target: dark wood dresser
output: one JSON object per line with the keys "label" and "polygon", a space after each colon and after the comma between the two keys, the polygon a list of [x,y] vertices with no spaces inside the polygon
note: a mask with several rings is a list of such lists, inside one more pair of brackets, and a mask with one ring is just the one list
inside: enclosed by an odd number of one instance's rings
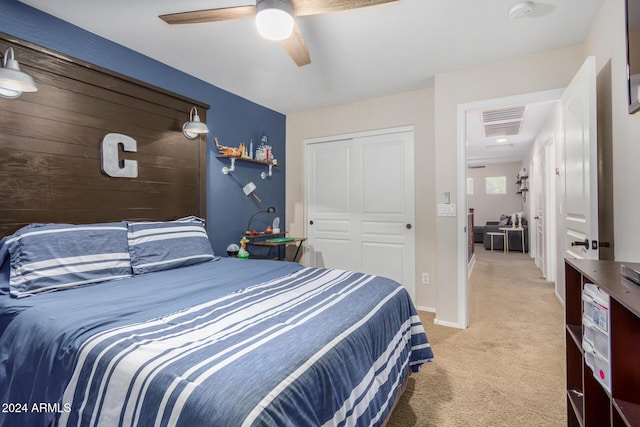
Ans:
{"label": "dark wood dresser", "polygon": [[[640,286],[626,280],[621,276],[620,269],[621,263],[640,270],[640,264],[605,261],[565,259],[566,292],[565,305],[567,413],[568,426],[598,427],[605,426],[640,426]],[[608,322],[610,378],[610,393],[594,376],[592,370],[587,364],[586,358],[588,353],[583,348],[583,335],[588,327],[583,324],[583,288],[586,283],[593,283],[609,296],[609,318]]]}

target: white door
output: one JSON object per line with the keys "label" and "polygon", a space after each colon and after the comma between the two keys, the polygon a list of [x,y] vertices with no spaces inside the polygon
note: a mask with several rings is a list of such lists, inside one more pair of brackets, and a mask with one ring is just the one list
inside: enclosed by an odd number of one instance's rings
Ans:
{"label": "white door", "polygon": [[351,167],[353,155],[353,143],[351,139],[308,145],[307,162],[308,177],[306,185],[307,211],[308,215],[307,228],[307,238],[308,262],[310,266],[336,268],[350,270],[359,270],[359,264],[352,247],[356,234],[353,210],[354,188]]}
{"label": "white door", "polygon": [[598,243],[598,223],[597,148],[596,121],[596,70],[594,57],[589,56],[561,97],[563,137],[563,166],[564,186],[562,207],[564,256],[591,259],[598,259],[598,249],[592,249],[592,242]]}
{"label": "white door", "polygon": [[414,214],[413,130],[375,134],[363,134],[333,141],[310,141],[307,147],[307,244],[310,254],[309,263],[315,267],[342,268],[388,277],[404,285],[413,298],[415,289]]}
{"label": "white door", "polygon": [[534,227],[535,233],[536,247],[535,260],[536,264],[543,274],[543,276],[546,272],[545,267],[545,252],[546,248],[545,241],[545,217],[544,213],[545,203],[545,190],[544,179],[546,175],[545,168],[544,153],[544,149],[538,149],[533,159],[534,167],[533,174],[534,186],[534,203],[533,207],[535,211],[534,219],[534,223],[529,225]]}
{"label": "white door", "polygon": [[354,140],[356,147],[361,151],[359,157],[362,162],[355,162],[354,171],[356,176],[362,177],[362,190],[359,194],[361,199],[356,205],[361,222],[359,241],[362,270],[369,273],[388,277],[403,284],[409,290],[412,298],[415,278],[414,265],[414,194],[413,147],[413,132],[398,133],[365,137]]}

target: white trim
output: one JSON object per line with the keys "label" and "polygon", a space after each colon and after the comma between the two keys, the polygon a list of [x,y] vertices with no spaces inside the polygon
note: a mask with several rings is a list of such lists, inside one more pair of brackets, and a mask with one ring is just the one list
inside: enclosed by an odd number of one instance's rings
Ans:
{"label": "white trim", "polygon": [[[537,197],[536,193],[540,191],[535,183],[536,178],[534,177],[528,181],[529,183],[529,207],[527,213],[529,220],[529,224],[534,224],[535,228],[529,225],[527,230],[529,246],[528,255],[534,262],[543,275],[544,277],[545,273],[535,262],[537,254],[537,219],[535,223],[533,220],[537,214]],[[535,147],[532,143],[529,153],[529,162],[527,166],[527,170],[530,171],[529,175],[540,169],[536,169],[536,152],[540,150],[540,146],[536,147],[536,151],[531,150]],[[545,195],[545,201],[542,203],[546,203],[546,194],[544,188],[541,192]],[[537,161],[541,161],[544,157],[538,157]],[[544,156],[544,152],[539,155]],[[544,176],[543,178],[543,187],[544,187]]]}
{"label": "white trim", "polygon": [[554,293],[555,296],[558,301],[562,307],[564,312],[565,304],[565,303],[560,296],[556,290]]}
{"label": "white trim", "polygon": [[[467,111],[494,108],[523,103],[529,103],[560,99],[564,89],[552,89],[543,91],[459,104],[457,108],[457,151],[458,155],[457,164],[457,178],[458,182],[457,189],[458,212],[467,212],[466,179],[467,175],[466,160],[466,117]],[[458,234],[457,239],[458,249],[457,253],[458,259],[457,265],[458,279],[457,287],[458,291],[458,325],[450,322],[438,322],[436,318],[433,323],[464,329],[468,326],[468,295],[467,258],[467,235],[464,231],[467,224],[467,214],[458,216]]]}
{"label": "white trim", "polygon": [[545,230],[545,273],[547,280],[554,282],[554,287],[557,293],[558,280],[557,275],[558,268],[557,267],[557,219],[556,215],[557,209],[557,194],[555,168],[556,166],[556,139],[555,135],[556,129],[555,127],[553,133],[545,142],[543,149],[544,149],[547,175],[545,178],[545,216],[544,220]]}
{"label": "white trim", "polygon": [[437,310],[433,307],[417,306],[416,305],[416,309],[419,311],[422,311],[431,313],[435,313],[436,311]]}
{"label": "white trim", "polygon": [[453,322],[441,321],[440,322],[437,318],[435,319],[434,320],[434,324],[436,324],[442,326],[450,327],[458,329],[465,329],[458,324]]}
{"label": "white trim", "polygon": [[414,125],[405,126],[390,128],[358,132],[331,136],[327,136],[312,138],[304,139],[303,142],[305,144],[310,144],[327,142],[372,136],[376,136],[404,132],[410,132],[414,131]]}
{"label": "white trim", "polygon": [[475,252],[472,256],[471,260],[469,260],[467,270],[467,280],[469,280],[476,263],[476,257]]}
{"label": "white trim", "polygon": [[457,136],[458,140],[457,179],[458,183],[457,196],[458,211],[457,222],[458,229],[457,238],[457,275],[458,279],[457,288],[457,323],[449,322],[441,322],[436,319],[433,322],[440,325],[463,329],[468,328],[468,258],[467,249],[469,240],[468,233],[473,233],[473,230],[468,230],[467,207],[466,180],[467,176],[466,159],[466,113],[469,108],[467,104],[458,104],[457,109]]}

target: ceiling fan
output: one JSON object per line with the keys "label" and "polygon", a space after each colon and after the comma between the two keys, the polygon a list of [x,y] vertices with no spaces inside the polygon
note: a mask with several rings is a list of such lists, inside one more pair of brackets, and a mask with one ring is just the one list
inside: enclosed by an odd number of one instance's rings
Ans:
{"label": "ceiling fan", "polygon": [[311,63],[311,59],[302,34],[293,17],[298,17],[316,15],[366,7],[397,1],[399,0],[257,0],[255,5],[231,7],[174,13],[158,16],[168,24],[183,24],[202,23],[255,17],[260,34],[272,40],[281,41],[288,54],[299,67]]}

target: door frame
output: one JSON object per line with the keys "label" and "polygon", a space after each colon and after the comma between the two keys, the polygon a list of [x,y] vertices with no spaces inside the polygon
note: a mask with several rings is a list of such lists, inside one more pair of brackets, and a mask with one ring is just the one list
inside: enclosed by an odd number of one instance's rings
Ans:
{"label": "door frame", "polygon": [[[466,180],[467,176],[466,155],[466,122],[467,112],[477,110],[499,108],[506,105],[523,104],[546,101],[559,100],[565,88],[560,88],[484,100],[461,104],[457,105],[457,178],[457,193],[458,213],[467,212]],[[458,255],[457,270],[458,281],[457,285],[458,291],[458,321],[456,327],[464,329],[468,327],[468,300],[467,247],[467,233],[472,231],[465,231],[467,226],[467,215],[458,214],[457,219],[458,230],[457,239]]]}
{"label": "door frame", "polygon": [[[546,185],[546,169],[547,165],[546,158],[546,139],[532,154],[529,170],[533,175],[531,182],[530,194],[531,194],[530,200],[531,204],[529,211],[529,230],[535,225],[535,235],[530,237],[529,254],[534,260],[536,265],[546,279],[548,277],[547,272],[547,258],[546,251],[547,247],[546,242],[546,209],[548,196]],[[541,212],[542,216],[542,226],[541,231],[539,223],[540,219],[536,219]],[[538,196],[542,194],[543,200],[539,203]],[[537,257],[541,253],[540,259]]]}
{"label": "door frame", "polygon": [[[556,159],[556,136],[555,133],[546,140],[544,145],[546,166],[545,189],[546,194],[545,201],[545,234],[545,254],[546,258],[545,263],[547,281],[550,277],[556,279],[557,277],[557,218],[557,202],[558,194],[557,190]],[[559,294],[558,289],[559,284],[557,280],[553,280],[555,283],[555,294],[559,301],[562,301]]]}

